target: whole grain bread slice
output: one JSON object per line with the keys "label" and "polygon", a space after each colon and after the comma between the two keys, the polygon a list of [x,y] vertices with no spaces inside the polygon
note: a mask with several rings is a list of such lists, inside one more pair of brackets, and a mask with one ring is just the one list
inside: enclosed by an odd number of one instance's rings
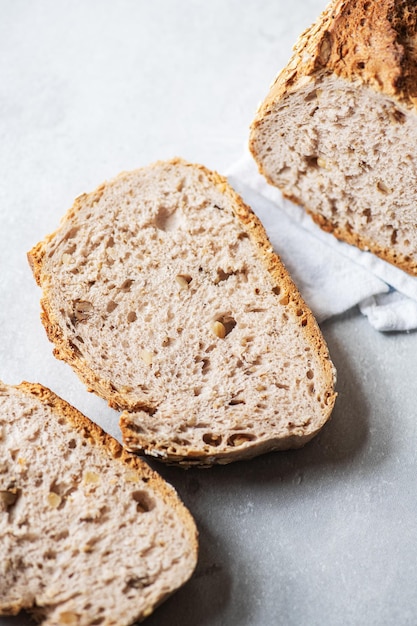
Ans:
{"label": "whole grain bread slice", "polygon": [[126,452],[118,442],[49,390],[37,384],[23,383],[15,387],[0,383],[0,615],[14,615],[26,608],[45,626],[76,625],[124,626],[145,618],[161,602],[191,576],[197,559],[197,534],[193,520],[173,489],[139,458]]}
{"label": "whole grain bread slice", "polygon": [[334,371],[323,337],[313,317],[273,249],[260,222],[223,178],[203,167],[175,159],[124,174],[77,199],[57,230],[36,246],[29,255],[36,279],[43,290],[42,317],[49,338],[55,343],[55,356],[68,362],[90,389],[106,399],[113,407],[124,410],[121,420],[124,443],[130,450],[185,464],[207,465],[248,458],[270,450],[301,446],[314,436],[329,418],[335,400]]}
{"label": "whole grain bread slice", "polygon": [[417,275],[416,189],[417,103],[417,3],[413,0],[333,0],[311,28],[301,35],[289,63],[277,77],[264,101],[259,108],[251,129],[250,148],[262,174],[286,196],[305,207],[319,225],[342,240],[374,253],[412,274]]}

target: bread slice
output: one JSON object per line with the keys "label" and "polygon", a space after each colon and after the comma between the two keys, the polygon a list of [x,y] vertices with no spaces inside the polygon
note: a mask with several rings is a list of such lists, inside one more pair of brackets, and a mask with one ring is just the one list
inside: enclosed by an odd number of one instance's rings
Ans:
{"label": "bread slice", "polygon": [[294,54],[287,66],[278,76],[258,111],[251,130],[250,148],[261,172],[270,183],[280,188],[285,196],[304,206],[320,226],[344,241],[370,251],[412,274],[417,275],[416,187],[417,175],[417,3],[413,0],[333,0],[316,23],[301,36],[295,47]]}
{"label": "bread slice", "polygon": [[156,606],[190,577],[196,564],[197,538],[194,522],[174,490],[139,458],[126,452],[119,443],[49,390],[37,384],[23,383],[17,387],[0,384],[0,615],[14,615],[23,609],[29,610],[45,626],[72,625],[124,626],[149,615]]}
{"label": "bread slice", "polygon": [[123,174],[92,193],[81,196],[63,220],[59,229],[35,247],[29,255],[38,284],[42,287],[43,321],[57,357],[68,361],[86,384],[115,408],[125,410],[120,420],[125,444],[131,450],[186,464],[206,465],[249,457],[270,450],[301,446],[317,433],[329,417],[334,403],[334,370],[323,338],[312,315],[274,252],[258,219],[221,176],[201,167],[177,159]]}

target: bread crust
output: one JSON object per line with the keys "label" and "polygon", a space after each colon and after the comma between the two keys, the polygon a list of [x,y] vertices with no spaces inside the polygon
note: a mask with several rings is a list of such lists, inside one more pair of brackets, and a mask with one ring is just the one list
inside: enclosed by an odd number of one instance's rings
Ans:
{"label": "bread crust", "polygon": [[335,74],[340,77],[364,85],[370,86],[375,90],[396,100],[403,105],[413,108],[417,108],[417,48],[413,46],[413,42],[417,42],[417,8],[413,0],[382,0],[377,2],[368,0],[333,0],[313,25],[302,33],[294,47],[294,53],[287,65],[278,75],[272,85],[269,93],[259,108],[252,127],[256,127],[278,99],[294,91],[304,82],[312,79],[318,73]]}
{"label": "bread crust", "polygon": [[[314,222],[323,230],[333,235],[339,240],[355,246],[364,251],[370,251],[384,260],[398,267],[411,275],[417,275],[417,263],[407,255],[400,254],[391,248],[386,248],[379,245],[371,239],[366,237],[355,231],[344,228],[321,215],[312,211],[307,207],[305,207],[306,212],[310,215]],[[302,201],[296,196],[284,193],[283,195],[289,200],[296,204],[303,205]]]}
{"label": "bread crust", "polygon": [[[196,565],[198,552],[198,532],[194,521],[189,511],[181,501],[175,489],[169,484],[143,460],[137,456],[126,451],[121,444],[111,436],[103,431],[100,427],[67,402],[58,396],[48,388],[39,384],[24,381],[18,385],[10,386],[25,394],[36,398],[41,403],[50,407],[57,418],[62,417],[76,431],[77,435],[85,439],[88,443],[100,449],[114,461],[127,466],[130,471],[137,472],[140,478],[145,479],[147,486],[159,494],[164,503],[175,511],[189,537],[190,551]],[[17,615],[24,607],[18,604],[0,606],[0,614],[7,615]],[[137,615],[141,621],[157,608],[171,593],[162,595],[157,604],[149,608],[146,615]],[[4,387],[0,381],[0,391]]]}
{"label": "bread crust", "polygon": [[[249,444],[233,449],[224,454],[203,454],[188,448],[180,448],[175,457],[161,452],[156,445],[151,451],[145,439],[140,451],[157,457],[166,461],[179,462],[183,465],[211,465],[215,462],[227,462],[249,458],[267,451],[301,446],[313,437],[329,418],[336,398],[335,387],[335,369],[330,359],[329,352],[315,318],[302,298],[279,257],[274,252],[262,224],[252,211],[229,185],[227,179],[201,165],[191,164],[177,157],[167,162],[159,161],[144,169],[155,168],[162,164],[179,165],[200,170],[214,186],[231,199],[235,214],[253,243],[259,259],[272,278],[275,284],[280,284],[281,292],[277,299],[291,310],[291,314],[299,319],[300,330],[306,341],[320,358],[323,378],[326,382],[326,391],[323,399],[325,406],[321,422],[315,430],[305,432],[297,431],[288,437],[271,440],[264,444]],[[129,448],[129,412],[142,410],[148,412],[154,408],[151,404],[132,403],[131,399],[114,387],[110,381],[101,379],[79,356],[76,350],[64,336],[50,304],[48,288],[49,277],[44,275],[43,261],[47,244],[57,235],[58,229],[33,248],[27,255],[38,285],[43,288],[41,318],[49,339],[55,344],[54,355],[70,364],[81,379],[90,390],[105,398],[112,408],[125,410],[121,418],[121,427],[124,434],[124,443]],[[90,194],[79,197],[60,224],[64,223],[75,215],[86,198],[94,198],[101,194],[107,185],[113,185],[111,181]],[[140,434],[131,431],[130,435],[135,441],[135,452],[142,446]],[[126,175],[122,173],[117,179]]]}
{"label": "bread crust", "polygon": [[[358,88],[365,86],[387,97],[406,111],[417,113],[417,6],[414,0],[332,0],[313,25],[302,33],[294,47],[294,52],[286,67],[280,72],[273,83],[267,96],[260,106],[252,123],[249,147],[257,163],[260,172],[271,185],[275,184],[264,168],[262,162],[258,157],[257,140],[258,134],[277,104],[308,83],[314,83],[329,75],[334,75],[355,84]],[[373,253],[413,275],[417,275],[417,263],[408,256],[382,246],[358,233],[349,230],[313,211],[297,197],[285,194],[289,199],[304,206],[318,225],[341,240]]]}

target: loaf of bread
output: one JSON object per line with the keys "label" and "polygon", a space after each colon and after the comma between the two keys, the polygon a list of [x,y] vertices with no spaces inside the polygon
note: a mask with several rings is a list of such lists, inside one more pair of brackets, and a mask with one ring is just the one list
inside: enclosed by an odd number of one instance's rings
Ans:
{"label": "loaf of bread", "polygon": [[123,411],[121,425],[125,445],[131,450],[186,464],[207,465],[250,457],[270,450],[301,446],[316,434],[329,417],[334,403],[334,370],[320,329],[274,251],[260,222],[221,176],[199,166],[175,159],[127,173],[78,198],[56,232],[47,237],[28,254],[38,283],[43,288],[42,317],[49,338],[55,343],[55,356],[68,362],[90,389],[107,400],[115,408]]}
{"label": "loaf of bread", "polygon": [[193,520],[173,489],[136,456],[128,453],[112,438],[71,406],[40,385],[25,383],[15,387],[0,384],[0,615],[14,615],[24,608],[31,613],[45,626],[73,625],[80,626],[106,625],[123,626],[144,618],[160,603],[191,576],[197,559],[197,534]]}
{"label": "loaf of bread", "polygon": [[413,0],[333,0],[316,23],[301,36],[286,68],[279,74],[258,111],[251,130],[250,148],[261,172],[270,183],[280,188],[285,196],[302,205],[322,228],[349,243],[370,251],[412,274],[417,274],[416,190],[417,178],[417,3]]}

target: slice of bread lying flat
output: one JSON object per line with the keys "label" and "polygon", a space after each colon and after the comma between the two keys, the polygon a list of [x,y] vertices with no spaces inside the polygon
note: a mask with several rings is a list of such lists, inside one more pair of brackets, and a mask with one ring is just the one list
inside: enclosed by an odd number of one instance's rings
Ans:
{"label": "slice of bread lying flat", "polygon": [[81,625],[124,626],[145,618],[157,605],[190,577],[196,564],[197,552],[197,535],[193,520],[173,489],[136,456],[128,453],[112,438],[68,404],[40,385],[25,383],[15,387],[0,383],[0,615],[14,615],[26,608],[45,626]]}
{"label": "slice of bread lying flat", "polygon": [[43,321],[50,339],[55,343],[55,356],[68,362],[90,388],[122,412],[121,421],[124,443],[130,450],[185,464],[207,465],[248,458],[269,450],[301,446],[314,436],[329,418],[334,402],[334,369],[318,326],[270,244],[261,223],[220,175],[178,159],[126,173],[78,199],[57,230],[34,248],[29,255],[38,284],[42,287]]}
{"label": "slice of bread lying flat", "polygon": [[417,275],[416,189],[417,185],[417,3],[413,0],[334,0],[311,28],[304,33],[296,44],[294,54],[287,66],[278,76],[258,111],[251,130],[250,148],[261,172],[270,183],[279,187],[286,196],[305,207],[319,225],[339,238],[375,254],[412,274]]}

